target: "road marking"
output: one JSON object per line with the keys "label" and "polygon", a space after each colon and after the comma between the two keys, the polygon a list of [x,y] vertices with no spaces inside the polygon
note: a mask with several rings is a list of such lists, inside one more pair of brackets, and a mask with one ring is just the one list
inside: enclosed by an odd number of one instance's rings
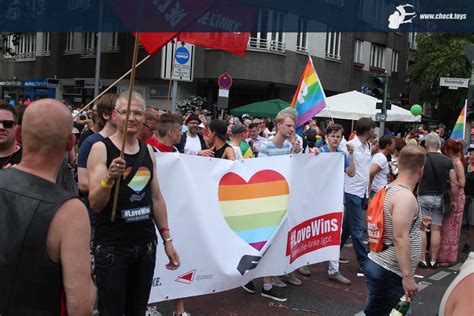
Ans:
{"label": "road marking", "polygon": [[423,282],[418,283],[418,291],[420,292],[426,288],[430,285],[432,284],[432,283],[421,281]]}
{"label": "road marking", "polygon": [[456,271],[460,270],[460,269],[463,264],[464,263],[459,263],[451,267],[449,267],[449,270]]}
{"label": "road marking", "polygon": [[438,281],[451,274],[451,272],[443,271],[441,271],[431,276],[429,279],[433,280]]}

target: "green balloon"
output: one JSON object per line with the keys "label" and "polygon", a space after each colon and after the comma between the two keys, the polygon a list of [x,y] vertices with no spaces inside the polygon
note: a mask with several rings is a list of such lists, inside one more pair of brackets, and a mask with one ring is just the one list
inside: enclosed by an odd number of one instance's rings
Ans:
{"label": "green balloon", "polygon": [[413,115],[416,116],[417,116],[422,114],[422,106],[419,105],[419,104],[416,104],[412,105],[410,110]]}

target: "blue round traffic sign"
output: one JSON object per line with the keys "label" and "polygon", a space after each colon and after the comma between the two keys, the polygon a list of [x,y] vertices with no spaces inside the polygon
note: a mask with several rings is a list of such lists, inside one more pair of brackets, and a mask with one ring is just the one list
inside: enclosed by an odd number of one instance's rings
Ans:
{"label": "blue round traffic sign", "polygon": [[181,64],[185,64],[189,61],[190,57],[190,54],[187,48],[183,46],[184,47],[178,47],[180,48],[176,49],[175,55],[175,59],[177,63]]}
{"label": "blue round traffic sign", "polygon": [[218,77],[218,84],[221,89],[229,89],[232,85],[232,77],[226,73],[222,74]]}

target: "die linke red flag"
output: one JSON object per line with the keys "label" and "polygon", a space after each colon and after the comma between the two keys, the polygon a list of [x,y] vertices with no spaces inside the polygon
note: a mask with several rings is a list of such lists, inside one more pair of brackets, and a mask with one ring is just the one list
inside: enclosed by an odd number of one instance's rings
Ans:
{"label": "die linke red flag", "polygon": [[175,32],[144,32],[140,34],[139,40],[148,54],[152,55],[162,48],[164,46],[175,37],[179,34]]}
{"label": "die linke red flag", "polygon": [[246,32],[185,32],[178,35],[178,40],[188,43],[197,45],[208,48],[217,49],[230,52],[239,55],[244,55],[246,51],[250,35],[250,33]]}

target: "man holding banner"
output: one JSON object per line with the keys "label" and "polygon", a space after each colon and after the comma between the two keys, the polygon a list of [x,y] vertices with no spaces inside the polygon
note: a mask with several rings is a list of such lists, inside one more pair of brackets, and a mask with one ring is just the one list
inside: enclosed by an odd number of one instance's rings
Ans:
{"label": "man holding banner", "polygon": [[[145,117],[145,104],[142,96],[134,91],[130,92],[126,91],[118,97],[113,115],[116,117],[117,133],[93,146],[88,160],[89,198],[91,208],[98,213],[94,246],[95,269],[99,299],[99,312],[104,315],[144,315],[148,301],[155,265],[157,237],[155,225],[157,226],[163,240],[166,254],[170,261],[166,268],[173,270],[178,268],[180,264],[178,255],[173,245],[168,224],[166,205],[160,190],[155,169],[155,157],[151,148],[138,140],[138,135],[142,128]],[[114,191],[119,189],[119,197],[115,213],[113,202]],[[129,109],[129,120],[127,129],[127,99],[131,102]],[[123,147],[124,159],[120,158],[120,146],[126,138]]]}

